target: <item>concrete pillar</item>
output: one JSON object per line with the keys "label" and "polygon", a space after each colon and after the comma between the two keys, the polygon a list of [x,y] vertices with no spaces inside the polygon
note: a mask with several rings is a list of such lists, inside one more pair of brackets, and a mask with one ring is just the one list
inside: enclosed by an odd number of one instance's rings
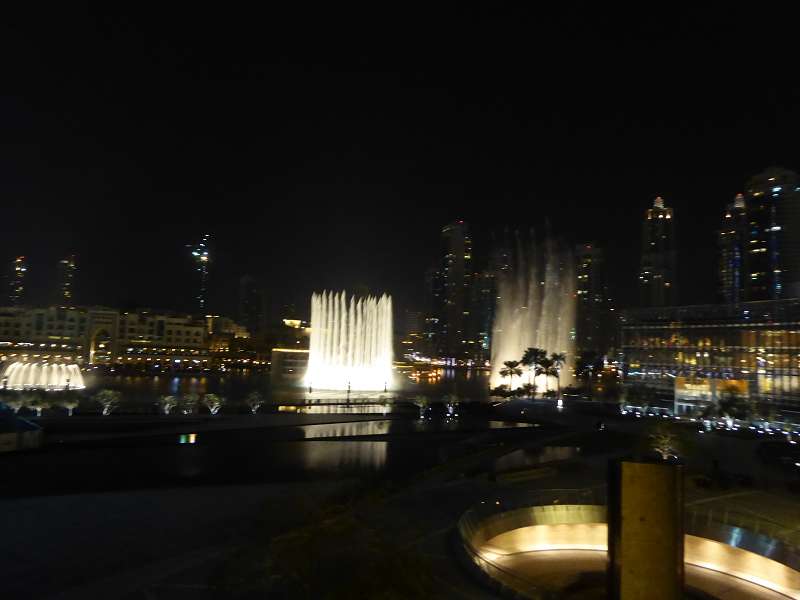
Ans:
{"label": "concrete pillar", "polygon": [[683,466],[659,462],[640,462],[624,460],[611,462],[609,466],[608,517],[609,576],[608,597],[614,600],[678,600],[683,598],[684,577],[683,488]]}

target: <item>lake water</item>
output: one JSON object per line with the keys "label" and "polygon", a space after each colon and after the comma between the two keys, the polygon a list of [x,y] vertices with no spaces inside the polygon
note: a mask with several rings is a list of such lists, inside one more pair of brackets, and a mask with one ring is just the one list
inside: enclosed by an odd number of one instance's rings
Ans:
{"label": "lake water", "polygon": [[127,437],[110,437],[94,440],[89,436],[76,442],[52,443],[40,451],[0,457],[0,479],[10,483],[0,491],[0,496],[55,494],[140,488],[275,482],[324,478],[402,477],[434,466],[465,452],[460,443],[478,436],[491,436],[486,440],[535,435],[539,425],[501,421],[477,417],[427,420],[404,416],[396,418],[294,426],[279,426],[173,434],[150,434]]}
{"label": "lake water", "polygon": [[157,375],[132,375],[89,372],[84,375],[88,395],[104,387],[121,391],[126,400],[138,403],[152,403],[161,395],[201,394],[212,393],[224,396],[233,402],[238,402],[252,391],[259,391],[270,404],[312,403],[361,402],[379,402],[400,397],[410,399],[417,395],[423,395],[433,400],[439,400],[449,394],[455,395],[464,400],[483,400],[488,398],[488,373],[479,371],[467,371],[441,368],[435,371],[436,376],[416,381],[401,373],[396,373],[397,389],[386,393],[353,393],[323,391],[317,390],[311,392],[300,386],[272,386],[268,373],[240,371],[224,374],[190,375],[161,374]]}

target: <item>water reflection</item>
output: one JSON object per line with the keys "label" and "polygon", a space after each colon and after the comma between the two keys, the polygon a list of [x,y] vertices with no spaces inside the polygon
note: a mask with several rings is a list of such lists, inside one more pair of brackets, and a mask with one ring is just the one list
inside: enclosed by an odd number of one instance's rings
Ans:
{"label": "water reflection", "polygon": [[557,461],[567,460],[578,455],[580,451],[580,447],[554,446],[546,446],[543,448],[538,448],[533,450],[523,449],[518,449],[502,456],[494,461],[494,469],[500,471],[530,467]]}
{"label": "water reflection", "polygon": [[[290,387],[271,386],[269,373],[241,371],[220,374],[212,373],[200,375],[166,373],[149,375],[143,374],[104,374],[98,371],[89,371],[84,374],[85,385],[92,390],[104,387],[121,390],[127,399],[145,403],[153,402],[161,395],[205,394],[210,393],[220,394],[234,401],[244,398],[250,391],[258,391],[270,402],[280,404],[300,403],[305,404],[351,404],[362,403],[375,405],[395,399],[399,396],[409,398],[420,394],[440,401],[445,395],[453,394],[462,399],[478,400],[488,398],[489,379],[487,371],[457,369],[450,367],[440,367],[434,370],[435,377],[396,378],[401,383],[401,389],[389,393],[377,392],[352,392],[348,395],[340,391],[309,390],[302,386]],[[318,409],[322,413],[328,409]]]}
{"label": "water reflection", "polygon": [[286,412],[302,414],[379,414],[384,415],[390,412],[391,408],[388,404],[318,404],[302,405],[293,404],[289,405],[278,405],[277,412]]}
{"label": "water reflection", "polygon": [[362,421],[330,424],[308,425],[302,427],[305,439],[309,439],[335,437],[349,437],[375,435],[383,435],[389,432],[391,420],[376,420],[374,421]]}
{"label": "water reflection", "polygon": [[[4,466],[0,463],[0,477],[13,477],[16,485],[3,493],[10,494],[85,492],[91,490],[134,489],[153,486],[200,485],[294,480],[325,477],[357,476],[362,473],[406,474],[434,466],[449,455],[449,448],[461,453],[464,441],[487,438],[474,435],[494,429],[537,426],[462,416],[457,419],[386,418],[338,423],[301,425],[233,430],[222,429],[178,434],[149,435],[144,437],[123,437],[47,450],[43,453],[22,454]],[[41,477],[43,465],[48,469],[48,478]]]}
{"label": "water reflection", "polygon": [[383,468],[386,462],[388,442],[380,441],[376,442],[370,441],[332,442],[306,442],[299,444],[304,469],[316,471],[333,469],[340,470],[364,469],[376,471]]}
{"label": "water reflection", "polygon": [[488,427],[491,429],[500,429],[521,428],[538,427],[541,426],[537,423],[516,422],[510,421],[489,421]]}
{"label": "water reflection", "polygon": [[538,427],[540,424],[499,421],[487,421],[479,419],[447,419],[421,420],[396,419],[355,421],[339,423],[303,425],[296,428],[302,432],[304,439],[336,438],[409,433],[460,432],[524,428]]}

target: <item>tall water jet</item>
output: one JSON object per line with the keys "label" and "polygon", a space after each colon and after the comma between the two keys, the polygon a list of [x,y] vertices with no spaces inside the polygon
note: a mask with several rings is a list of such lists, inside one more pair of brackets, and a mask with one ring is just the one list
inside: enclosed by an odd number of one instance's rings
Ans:
{"label": "tall water jet", "polygon": [[326,291],[320,294],[313,293],[311,303],[311,330],[308,367],[304,381],[309,388],[336,390],[380,391],[388,389],[392,383],[392,301],[390,296],[357,298],[353,296],[348,299],[345,292],[335,293]]}
{"label": "tall water jet", "polygon": [[[556,243],[548,239],[541,249],[532,242],[523,242],[517,238],[516,246],[509,254],[507,263],[498,271],[496,308],[492,339],[491,358],[492,371],[490,381],[493,387],[509,383],[509,379],[501,376],[499,372],[505,361],[520,360],[525,350],[530,347],[542,348],[548,353],[564,353],[567,357],[567,365],[561,369],[561,385],[568,384],[572,378],[571,366],[574,362],[575,300],[574,266],[572,256],[568,251],[559,249]],[[550,382],[545,374],[536,377],[537,390],[544,391]],[[528,382],[528,374],[517,381],[521,384]]]}
{"label": "tall water jet", "polygon": [[0,387],[12,390],[39,389],[47,391],[56,391],[70,389],[81,389],[85,387],[81,371],[77,364],[48,363],[16,361],[8,364],[0,375]]}

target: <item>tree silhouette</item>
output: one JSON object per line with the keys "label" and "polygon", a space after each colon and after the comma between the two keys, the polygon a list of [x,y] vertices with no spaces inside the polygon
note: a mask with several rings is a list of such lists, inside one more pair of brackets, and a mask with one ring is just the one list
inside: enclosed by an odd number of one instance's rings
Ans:
{"label": "tree silhouette", "polygon": [[557,391],[559,398],[561,393],[560,380],[560,371],[563,367],[566,361],[566,353],[552,353],[549,358],[552,365],[551,368],[551,374],[554,374],[557,380]]}
{"label": "tree silhouette", "polygon": [[544,349],[533,347],[529,347],[524,352],[521,360],[521,364],[528,368],[527,369],[529,378],[529,383],[533,383],[530,379],[531,373],[533,373],[539,365],[542,359],[546,358],[547,354]]}
{"label": "tree silhouette", "polygon": [[509,390],[513,390],[513,376],[522,376],[522,371],[519,367],[520,361],[510,360],[512,361],[504,361],[504,367],[498,373],[503,377],[509,377]]}

